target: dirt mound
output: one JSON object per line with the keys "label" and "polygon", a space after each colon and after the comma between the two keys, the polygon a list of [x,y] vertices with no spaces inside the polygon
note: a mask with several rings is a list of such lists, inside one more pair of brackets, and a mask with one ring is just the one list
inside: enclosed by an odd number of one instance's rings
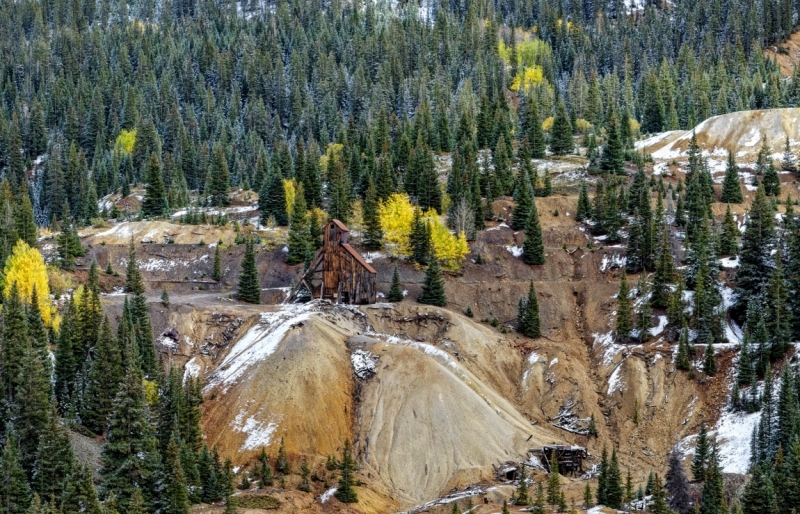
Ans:
{"label": "dirt mound", "polygon": [[[652,154],[653,158],[660,160],[685,159],[692,133],[696,134],[698,143],[705,155],[726,158],[728,150],[732,150],[739,162],[754,162],[765,136],[775,158],[779,159],[783,151],[787,136],[795,153],[800,147],[800,108],[777,109],[736,112],[709,118],[701,123],[692,131],[688,131],[675,138],[676,132],[670,132],[639,143],[638,147]],[[664,144],[665,139],[670,142]]]}

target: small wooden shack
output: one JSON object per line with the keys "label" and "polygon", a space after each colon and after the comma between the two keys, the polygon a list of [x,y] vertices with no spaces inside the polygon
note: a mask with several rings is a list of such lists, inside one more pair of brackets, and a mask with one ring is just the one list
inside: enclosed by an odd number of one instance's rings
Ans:
{"label": "small wooden shack", "polygon": [[349,230],[341,221],[334,219],[323,226],[323,245],[315,256],[306,272],[295,286],[290,296],[290,301],[299,300],[301,290],[306,292],[306,298],[310,292],[311,299],[328,299],[337,303],[354,304],[368,304],[375,303],[377,294],[376,285],[377,271],[357,252],[348,243]]}
{"label": "small wooden shack", "polygon": [[558,464],[559,473],[564,475],[568,474],[573,475],[583,473],[583,460],[589,457],[586,448],[578,446],[553,444],[545,446],[540,449],[536,449],[531,452],[538,456],[540,461],[548,472],[551,470],[552,460],[554,456]]}

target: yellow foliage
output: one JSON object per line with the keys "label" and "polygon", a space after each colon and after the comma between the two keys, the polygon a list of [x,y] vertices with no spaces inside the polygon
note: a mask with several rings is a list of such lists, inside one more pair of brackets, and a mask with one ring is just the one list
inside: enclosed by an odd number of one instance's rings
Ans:
{"label": "yellow foliage", "polygon": [[3,272],[3,287],[4,295],[8,295],[12,285],[16,282],[21,298],[30,303],[34,286],[36,286],[38,297],[38,302],[44,323],[49,327],[54,321],[55,308],[51,304],[47,268],[41,254],[36,248],[32,248],[22,240],[18,240],[11,254],[6,261]]}
{"label": "yellow foliage", "polygon": [[524,69],[523,72],[517,74],[509,87],[514,92],[522,90],[524,91],[536,85],[541,83],[544,79],[543,71],[541,67],[537,65],[533,65]]}
{"label": "yellow foliage", "polygon": [[633,134],[635,134],[640,130],[641,126],[639,122],[635,119],[631,118],[629,118],[629,123],[632,135]]}
{"label": "yellow foliage", "polygon": [[554,117],[550,117],[546,118],[542,123],[542,129],[549,132],[552,128],[554,123]]}
{"label": "yellow foliage", "polygon": [[283,184],[285,196],[286,206],[286,211],[289,216],[291,216],[295,199],[296,184],[294,179],[283,179]]}
{"label": "yellow foliage", "polygon": [[379,210],[380,221],[384,232],[384,241],[392,256],[397,257],[408,255],[410,253],[409,242],[409,237],[414,214],[414,209],[407,194],[394,193],[388,198],[380,203]]}
{"label": "yellow foliage", "polygon": [[158,387],[158,383],[154,381],[143,379],[143,386],[146,400],[149,405],[154,405],[158,402],[159,398]]}
{"label": "yellow foliage", "polygon": [[329,143],[326,149],[326,153],[319,158],[319,163],[323,173],[327,173],[328,163],[332,160],[339,158],[343,149],[343,144],[337,143]]}
{"label": "yellow foliage", "polygon": [[576,126],[577,130],[583,132],[588,130],[592,128],[592,124],[586,120],[582,118],[580,118],[576,120]]}
{"label": "yellow foliage", "polygon": [[435,210],[432,209],[424,213],[424,219],[430,224],[431,230],[431,237],[435,255],[440,262],[442,268],[449,271],[455,271],[459,270],[466,256],[469,252],[468,244],[463,233],[456,235],[451,232],[438,215]]}
{"label": "yellow foliage", "polygon": [[65,274],[58,268],[54,266],[48,266],[47,269],[49,286],[52,294],[57,298],[64,294],[69,290],[74,288],[74,283],[70,275]]}
{"label": "yellow foliage", "polygon": [[136,138],[137,132],[134,128],[133,130],[121,130],[115,141],[114,150],[119,153],[131,154]]}

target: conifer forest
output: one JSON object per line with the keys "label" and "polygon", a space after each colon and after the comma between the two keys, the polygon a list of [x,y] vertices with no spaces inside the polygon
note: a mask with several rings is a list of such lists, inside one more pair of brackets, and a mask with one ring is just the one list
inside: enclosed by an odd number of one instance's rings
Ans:
{"label": "conifer forest", "polygon": [[798,514],[800,496],[800,0],[0,0],[0,514],[379,513],[509,513]]}

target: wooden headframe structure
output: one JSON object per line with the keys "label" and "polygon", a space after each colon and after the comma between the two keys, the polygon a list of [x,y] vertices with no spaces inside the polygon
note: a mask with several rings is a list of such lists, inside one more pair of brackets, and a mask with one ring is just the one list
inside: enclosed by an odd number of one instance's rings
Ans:
{"label": "wooden headframe structure", "polygon": [[307,270],[292,290],[289,301],[297,300],[301,291],[306,290],[313,299],[328,299],[337,303],[354,304],[368,304],[375,303],[377,294],[376,285],[377,273],[373,267],[348,244],[349,229],[340,221],[335,219],[323,226],[323,245],[316,254]]}

